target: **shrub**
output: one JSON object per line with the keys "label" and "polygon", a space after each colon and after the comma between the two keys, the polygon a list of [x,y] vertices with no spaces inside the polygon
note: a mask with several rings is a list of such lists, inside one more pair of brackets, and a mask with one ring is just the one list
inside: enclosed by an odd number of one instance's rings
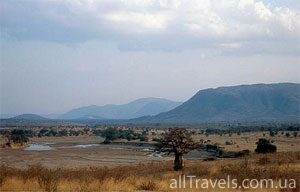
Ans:
{"label": "shrub", "polygon": [[7,171],[8,173],[7,167],[3,165],[1,165],[0,170],[0,187],[1,187],[5,184],[7,176]]}
{"label": "shrub", "polygon": [[298,132],[293,132],[293,136],[296,137],[298,136]]}
{"label": "shrub", "polygon": [[229,141],[227,141],[226,140],[225,145],[232,145],[233,143]]}
{"label": "shrub", "polygon": [[[186,175],[191,175],[199,177],[206,176],[210,174],[210,172],[211,166],[207,164],[199,163],[195,164],[191,169],[186,169],[185,172]],[[211,161],[218,160],[214,157],[207,157],[206,160]],[[204,160],[205,162],[205,159]]]}
{"label": "shrub", "polygon": [[146,141],[147,142],[149,140],[147,136],[142,135],[139,137],[140,141]]}
{"label": "shrub", "polygon": [[154,137],[153,136],[152,141],[159,142],[160,142],[160,139],[156,137]]}
{"label": "shrub", "polygon": [[44,168],[41,164],[36,164],[34,165],[29,165],[28,168],[23,171],[22,170],[22,175],[21,175],[23,179],[24,184],[25,183],[29,180],[31,179],[35,179],[38,178],[39,175]]}
{"label": "shrub", "polygon": [[251,178],[251,170],[249,164],[248,159],[244,159],[246,160],[237,164],[233,164],[221,165],[220,171],[221,177],[225,178],[229,175],[233,178],[237,179],[237,184],[241,186],[243,180],[246,179]]}
{"label": "shrub", "polygon": [[265,165],[270,163],[270,159],[267,157],[263,157],[259,159],[257,163],[257,164],[261,165]]}
{"label": "shrub", "polygon": [[89,171],[80,171],[77,176],[78,178],[79,187],[79,191],[88,191],[88,188],[91,183],[92,183],[93,179],[93,178]]}
{"label": "shrub", "polygon": [[106,167],[91,167],[90,170],[91,168],[91,173],[93,177],[97,180],[98,180],[99,183],[103,183],[104,181],[105,180],[109,178],[110,178],[110,170]]}
{"label": "shrub", "polygon": [[141,183],[137,188],[138,190],[153,191],[157,190],[157,185],[151,180],[149,180],[149,181]]}
{"label": "shrub", "polygon": [[204,161],[216,161],[218,159],[215,157],[208,157],[204,159],[202,160]]}
{"label": "shrub", "polygon": [[105,139],[103,143],[104,144],[108,144],[112,143],[109,139]]}
{"label": "shrub", "polygon": [[251,151],[247,149],[245,150],[243,150],[236,153],[235,157],[241,157],[250,155]]}
{"label": "shrub", "polygon": [[258,139],[260,140],[256,143],[257,145],[257,149],[256,147],[255,152],[260,153],[269,153],[276,152],[277,148],[275,145],[271,144],[269,140],[265,139]]}
{"label": "shrub", "polygon": [[11,132],[11,134],[7,136],[8,140],[9,140],[9,144],[12,143],[18,144],[22,144],[23,146],[23,144],[28,142],[29,140],[27,136],[25,136],[25,134],[23,130],[19,130],[15,129]]}
{"label": "shrub", "polygon": [[206,151],[212,150],[217,151],[219,150],[219,147],[217,145],[207,144],[206,147]]}
{"label": "shrub", "polygon": [[106,138],[108,140],[115,140],[119,138],[120,137],[120,133],[119,130],[118,130],[114,128],[109,128],[107,129],[103,131],[102,130],[101,136]]}
{"label": "shrub", "polygon": [[41,188],[42,188],[47,192],[56,192],[60,181],[60,169],[53,170],[45,168],[43,168],[40,172],[38,176],[38,182]]}

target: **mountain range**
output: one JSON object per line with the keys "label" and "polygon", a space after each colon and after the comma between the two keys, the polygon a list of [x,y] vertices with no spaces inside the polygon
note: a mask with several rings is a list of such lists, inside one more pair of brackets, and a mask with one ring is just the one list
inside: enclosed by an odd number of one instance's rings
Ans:
{"label": "mountain range", "polygon": [[162,113],[150,118],[140,119],[140,120],[148,122],[180,123],[190,123],[213,122],[257,121],[300,121],[299,105],[300,91],[300,84],[292,83],[279,83],[277,84],[265,84],[243,85],[228,87],[221,87],[214,89],[209,89],[201,90],[188,100],[181,105],[167,112]]}
{"label": "mountain range", "polygon": [[98,120],[103,119],[128,119],[137,118],[143,116],[152,115],[156,115],[162,112],[168,111],[182,104],[181,102],[177,102],[165,99],[157,98],[142,98],[126,104],[120,105],[111,105],[99,106],[93,105],[74,109],[60,116],[59,115],[59,119],[77,119],[81,118],[98,119]]}
{"label": "mountain range", "polygon": [[[278,83],[276,84],[264,84],[242,85],[226,87],[213,88],[201,90],[184,103],[171,101],[166,99],[152,98],[145,98],[136,100],[127,104],[119,105],[111,105],[99,106],[93,105],[74,109],[57,117],[56,119],[73,120],[80,122],[86,122],[95,121],[99,122],[136,123],[191,123],[222,122],[243,122],[266,121],[300,121],[300,84],[294,83]],[[43,117],[31,114],[26,114],[14,117],[18,119],[22,119],[41,120]]]}
{"label": "mountain range", "polygon": [[39,115],[33,114],[21,114],[23,115],[19,115],[11,118],[9,119],[20,120],[48,120],[48,119]]}

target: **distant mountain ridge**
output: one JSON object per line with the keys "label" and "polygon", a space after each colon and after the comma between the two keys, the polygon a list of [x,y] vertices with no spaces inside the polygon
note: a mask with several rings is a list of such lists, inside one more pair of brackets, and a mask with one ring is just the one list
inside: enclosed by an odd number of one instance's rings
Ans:
{"label": "distant mountain ridge", "polygon": [[214,89],[209,89],[201,90],[186,102],[170,111],[159,114],[153,117],[148,117],[137,119],[137,121],[148,122],[173,123],[191,123],[214,122],[254,121],[272,121],[276,120],[291,121],[299,121],[300,117],[299,110],[300,104],[299,100],[300,96],[300,84],[294,83],[279,83],[277,84],[265,84],[243,85],[228,87],[221,87]]}
{"label": "distant mountain ridge", "polygon": [[[300,123],[300,83],[278,83],[276,84],[264,84],[242,85],[227,87],[221,87],[213,89],[207,89],[201,90],[184,103],[171,101],[166,99],[150,98],[139,99],[124,105],[113,105],[97,106],[93,105],[72,110],[58,117],[64,120],[73,120],[78,123],[170,123],[185,123],[189,124],[219,122],[238,122],[277,121],[295,121]],[[23,114],[10,119],[29,120],[46,120],[48,119],[38,115],[30,114]]]}
{"label": "distant mountain ridge", "polygon": [[23,115],[19,115],[11,118],[9,119],[22,120],[48,120],[48,119],[39,115],[33,114],[21,114]]}
{"label": "distant mountain ridge", "polygon": [[156,115],[162,112],[168,111],[182,104],[181,102],[177,102],[165,99],[157,98],[143,98],[134,101],[127,104],[119,105],[111,105],[99,106],[93,105],[74,109],[60,116],[59,115],[59,119],[77,119],[90,116],[94,116],[98,119],[128,119],[137,118],[143,116],[152,115]]}

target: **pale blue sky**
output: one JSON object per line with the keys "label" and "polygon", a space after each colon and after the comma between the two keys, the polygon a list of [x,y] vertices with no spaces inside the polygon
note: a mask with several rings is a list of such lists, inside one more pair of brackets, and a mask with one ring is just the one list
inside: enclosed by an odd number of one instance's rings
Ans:
{"label": "pale blue sky", "polygon": [[97,105],[126,103],[140,97],[158,97],[181,101],[185,101],[199,90],[205,88],[243,84],[285,82],[300,82],[300,15],[299,0],[266,0],[262,2],[251,0],[127,0],[45,0],[8,0],[1,2],[0,8],[1,76],[1,114],[37,113],[41,114],[65,112],[72,108],[93,104]]}

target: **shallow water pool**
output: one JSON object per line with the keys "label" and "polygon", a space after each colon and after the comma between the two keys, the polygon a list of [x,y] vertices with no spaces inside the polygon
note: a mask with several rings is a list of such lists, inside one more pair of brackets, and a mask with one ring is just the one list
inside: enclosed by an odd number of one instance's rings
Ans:
{"label": "shallow water pool", "polygon": [[36,144],[28,144],[30,145],[23,150],[36,151],[42,151],[49,150],[53,150],[55,149],[49,146]]}

